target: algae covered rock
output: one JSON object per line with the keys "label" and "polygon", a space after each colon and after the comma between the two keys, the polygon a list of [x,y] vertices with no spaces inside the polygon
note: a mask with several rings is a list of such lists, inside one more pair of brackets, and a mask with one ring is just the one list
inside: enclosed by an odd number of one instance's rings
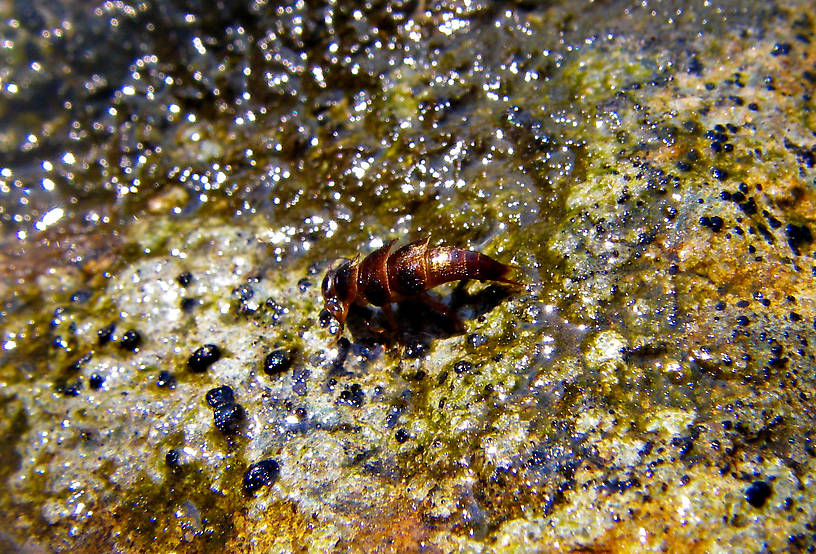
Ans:
{"label": "algae covered rock", "polygon": [[[812,115],[815,48],[810,3],[459,2],[279,3],[105,3],[91,10],[67,1],[0,6],[4,56],[0,70],[0,224],[3,228],[0,351],[0,511],[0,551],[451,551],[798,550],[812,543],[814,460],[812,402],[814,391],[816,123]],[[375,309],[352,312],[343,339],[323,309],[319,283],[335,259],[366,254],[395,238],[403,243],[430,235],[431,244],[467,247],[519,268],[524,287],[463,281],[433,291],[464,320],[464,332],[437,313],[409,302],[399,306],[394,333]]]}

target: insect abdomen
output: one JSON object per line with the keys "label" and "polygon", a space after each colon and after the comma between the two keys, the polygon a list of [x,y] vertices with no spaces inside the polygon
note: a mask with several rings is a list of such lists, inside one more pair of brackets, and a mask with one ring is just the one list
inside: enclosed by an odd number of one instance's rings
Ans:
{"label": "insect abdomen", "polygon": [[387,258],[387,271],[389,288],[392,292],[404,297],[414,296],[444,283],[465,279],[488,280],[517,284],[506,276],[512,268],[480,253],[453,247],[444,247],[428,248],[428,238],[403,246]]}
{"label": "insect abdomen", "polygon": [[425,255],[427,251],[427,245],[428,239],[426,239],[405,245],[392,254],[387,261],[387,267],[390,287],[396,293],[404,297],[414,296],[428,289]]}
{"label": "insect abdomen", "polygon": [[427,279],[427,288],[431,288],[447,282],[466,279],[471,279],[483,281],[488,280],[510,283],[516,283],[506,278],[511,268],[481,253],[452,247],[436,247],[428,250],[426,255]]}
{"label": "insect abdomen", "polygon": [[387,261],[390,259],[389,254],[395,240],[371,253],[361,262],[358,274],[358,289],[368,303],[377,306],[383,306],[393,301],[389,281]]}

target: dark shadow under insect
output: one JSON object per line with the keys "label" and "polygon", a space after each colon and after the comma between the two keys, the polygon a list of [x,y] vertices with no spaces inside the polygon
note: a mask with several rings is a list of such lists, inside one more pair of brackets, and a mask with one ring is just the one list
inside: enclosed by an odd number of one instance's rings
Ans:
{"label": "dark shadow under insect", "polygon": [[420,344],[428,345],[435,340],[448,338],[465,333],[465,327],[460,316],[466,321],[477,320],[494,309],[512,295],[513,287],[492,284],[472,294],[467,292],[465,286],[468,281],[461,281],[447,298],[441,299],[447,301],[451,315],[443,314],[420,302],[409,300],[398,303],[393,313],[394,328],[389,327],[389,321],[380,309],[369,306],[351,306],[346,323],[346,328],[354,342],[371,345],[380,344],[390,346],[397,344],[405,346]]}

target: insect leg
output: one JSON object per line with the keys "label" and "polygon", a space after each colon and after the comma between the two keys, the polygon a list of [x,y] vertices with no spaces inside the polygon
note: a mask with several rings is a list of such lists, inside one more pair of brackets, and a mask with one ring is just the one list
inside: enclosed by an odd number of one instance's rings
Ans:
{"label": "insect leg", "polygon": [[426,293],[422,293],[416,298],[431,309],[443,315],[449,319],[457,331],[465,331],[464,324],[455,311],[443,303]]}
{"label": "insect leg", "polygon": [[381,309],[386,321],[386,323],[390,330],[393,331],[397,329],[397,324],[392,308],[390,304],[386,304],[381,307]]}

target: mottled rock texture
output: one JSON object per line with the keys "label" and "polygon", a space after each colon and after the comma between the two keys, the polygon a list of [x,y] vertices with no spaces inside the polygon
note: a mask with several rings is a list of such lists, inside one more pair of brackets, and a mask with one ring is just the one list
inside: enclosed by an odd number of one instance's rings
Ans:
{"label": "mottled rock texture", "polygon": [[[510,551],[799,551],[814,543],[814,415],[816,172],[816,55],[812,2],[470,2],[107,2],[91,5],[66,0],[0,4],[0,268],[0,439],[0,550],[34,552]],[[525,288],[470,282],[434,291],[464,319],[465,333],[429,309],[406,302],[398,311],[399,331],[381,333],[384,320],[375,310],[358,309],[335,344],[337,325],[321,313],[320,279],[333,260],[428,235],[433,243],[468,247],[518,266]]]}

